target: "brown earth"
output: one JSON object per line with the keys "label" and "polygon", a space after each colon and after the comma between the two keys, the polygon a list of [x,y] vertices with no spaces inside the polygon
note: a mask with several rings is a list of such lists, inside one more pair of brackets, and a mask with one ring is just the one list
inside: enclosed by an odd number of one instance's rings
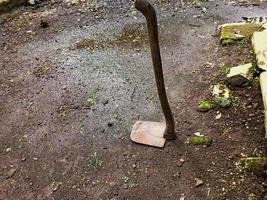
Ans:
{"label": "brown earth", "polygon": [[[153,199],[184,199],[188,200],[221,199],[238,200],[253,199],[262,200],[267,199],[267,183],[265,178],[257,176],[250,172],[240,173],[236,168],[235,163],[244,156],[266,156],[267,151],[264,139],[263,107],[259,88],[255,85],[242,88],[232,88],[236,102],[228,109],[217,108],[207,113],[196,112],[196,104],[201,100],[210,98],[211,85],[224,82],[224,75],[228,67],[246,63],[252,60],[251,46],[249,42],[222,48],[215,33],[217,25],[240,20],[242,16],[260,16],[267,12],[265,3],[251,2],[245,3],[214,1],[201,3],[206,9],[196,7],[189,1],[152,1],[158,13],[162,54],[167,90],[176,121],[177,140],[168,142],[164,149],[151,148],[133,143],[128,139],[132,124],[138,119],[160,121],[162,117],[156,93],[144,19],[139,13],[136,15],[129,2],[119,1],[88,1],[83,4],[69,6],[62,1],[44,1],[34,7],[21,7],[0,16],[0,54],[0,86],[0,145],[1,149],[0,174],[0,199]],[[187,145],[183,142],[197,131],[212,138],[214,143],[209,147]],[[40,26],[41,19],[50,25],[45,29]],[[219,111],[222,115],[220,119],[215,119]],[[203,184],[196,186],[198,179],[202,180]]]}

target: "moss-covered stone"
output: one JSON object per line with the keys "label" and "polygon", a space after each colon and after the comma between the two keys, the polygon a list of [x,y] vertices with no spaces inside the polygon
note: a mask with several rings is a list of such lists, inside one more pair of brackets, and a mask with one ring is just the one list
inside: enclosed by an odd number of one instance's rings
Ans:
{"label": "moss-covered stone", "polygon": [[198,103],[197,107],[197,111],[204,112],[206,112],[214,108],[213,104],[210,102],[206,100],[204,101],[202,101]]}
{"label": "moss-covered stone", "polygon": [[237,41],[244,40],[242,39],[250,38],[254,32],[263,30],[262,29],[262,24],[252,23],[234,23],[230,24],[226,24],[221,26],[221,39],[222,45],[227,45],[235,43]]}
{"label": "moss-covered stone", "polygon": [[212,139],[206,136],[201,136],[199,137],[194,137],[188,138],[186,142],[187,144],[196,145],[201,145],[210,146],[212,143]]}
{"label": "moss-covered stone", "polygon": [[243,171],[251,171],[260,176],[262,176],[266,177],[267,175],[267,157],[248,157],[246,158],[242,158],[237,162],[236,166],[238,170],[242,172]]}

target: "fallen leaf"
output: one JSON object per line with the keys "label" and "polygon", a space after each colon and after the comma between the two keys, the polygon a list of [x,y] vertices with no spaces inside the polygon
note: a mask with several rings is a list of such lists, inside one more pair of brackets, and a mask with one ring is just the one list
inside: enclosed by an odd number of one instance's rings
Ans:
{"label": "fallen leaf", "polygon": [[221,118],[222,114],[220,112],[216,115],[215,119],[217,120]]}

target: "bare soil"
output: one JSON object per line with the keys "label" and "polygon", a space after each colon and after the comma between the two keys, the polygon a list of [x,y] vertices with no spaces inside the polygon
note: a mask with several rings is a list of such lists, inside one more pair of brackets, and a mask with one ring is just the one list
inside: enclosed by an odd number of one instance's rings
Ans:
{"label": "bare soil", "polygon": [[[237,101],[228,109],[217,108],[207,113],[196,112],[196,105],[201,100],[210,98],[211,85],[224,82],[224,74],[227,67],[251,62],[253,56],[250,42],[225,47],[221,47],[216,30],[217,26],[224,23],[240,21],[242,16],[263,16],[267,12],[265,3],[257,2],[224,2],[220,1],[202,2],[205,12],[188,1],[151,1],[157,10],[160,33],[160,40],[167,90],[170,102],[176,121],[177,140],[168,142],[164,149],[143,146],[130,142],[129,135],[132,124],[138,119],[159,121],[163,120],[156,92],[145,23],[142,15],[135,13],[130,2],[118,1],[88,1],[83,4],[69,6],[61,1],[45,1],[33,7],[20,7],[0,16],[1,25],[0,30],[0,147],[0,199],[104,199],[143,199],[180,199],[193,200],[216,199],[243,200],[248,199],[267,200],[267,180],[250,172],[240,173],[236,168],[235,163],[244,156],[266,156],[267,150],[264,138],[263,109],[260,90],[257,85],[241,88],[231,88]],[[184,143],[187,138],[193,136],[196,131],[213,138],[211,147],[191,146]],[[46,28],[40,26],[41,19],[49,24]],[[203,183],[197,186],[197,181],[202,179]],[[214,118],[221,112],[221,119]]]}

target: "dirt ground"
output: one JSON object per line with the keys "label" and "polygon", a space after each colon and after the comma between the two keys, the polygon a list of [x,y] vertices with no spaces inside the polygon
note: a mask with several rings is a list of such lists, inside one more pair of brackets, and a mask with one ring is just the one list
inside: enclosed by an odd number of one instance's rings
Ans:
{"label": "dirt ground", "polygon": [[[264,140],[263,109],[260,91],[257,86],[232,89],[236,98],[235,104],[230,109],[215,109],[207,113],[196,112],[196,105],[199,101],[210,97],[211,86],[224,81],[224,66],[234,66],[252,61],[251,43],[236,44],[229,47],[222,47],[216,34],[217,26],[224,23],[240,21],[242,16],[265,16],[267,9],[266,4],[261,2],[203,1],[201,9],[190,2],[169,0],[151,1],[158,12],[161,51],[168,95],[176,121],[177,140],[168,142],[164,149],[152,148],[132,143],[129,138],[132,124],[138,119],[159,121],[163,119],[157,96],[144,18],[132,8],[131,1],[105,1],[87,1],[83,4],[69,5],[60,1],[45,1],[32,7],[20,7],[0,16],[0,145],[0,199],[10,200],[25,199],[39,199],[74,200],[79,199],[148,200],[152,199],[183,200],[227,199],[232,200],[267,200],[267,180],[250,172],[239,173],[234,164],[244,156],[267,155],[267,148]],[[212,138],[214,143],[209,147],[187,145],[183,142],[197,131]],[[40,26],[41,20],[48,23],[48,27]],[[214,118],[221,112],[221,119]],[[204,182],[197,186],[197,180]]]}

